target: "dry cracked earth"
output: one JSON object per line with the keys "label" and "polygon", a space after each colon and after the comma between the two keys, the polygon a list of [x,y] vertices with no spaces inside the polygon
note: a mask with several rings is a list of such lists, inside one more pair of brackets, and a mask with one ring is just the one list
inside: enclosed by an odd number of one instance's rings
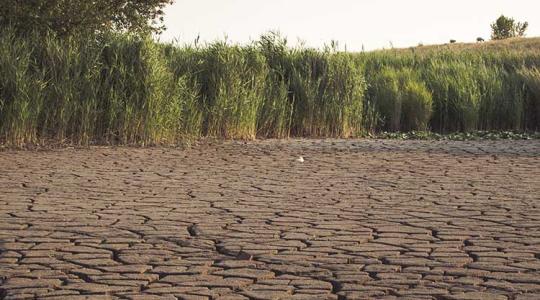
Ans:
{"label": "dry cracked earth", "polygon": [[[202,143],[188,149],[158,148],[112,148],[68,149],[36,152],[28,151],[0,151],[0,298],[13,299],[397,299],[540,299],[540,141],[455,142],[356,140],[270,140],[251,142]],[[305,157],[305,163],[295,162],[299,154]]]}

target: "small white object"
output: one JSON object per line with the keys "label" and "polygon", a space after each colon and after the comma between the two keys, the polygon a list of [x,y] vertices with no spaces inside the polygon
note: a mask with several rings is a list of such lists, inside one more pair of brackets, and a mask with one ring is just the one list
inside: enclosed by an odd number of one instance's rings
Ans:
{"label": "small white object", "polygon": [[298,162],[303,163],[304,162],[304,158],[301,156],[297,159],[295,160]]}

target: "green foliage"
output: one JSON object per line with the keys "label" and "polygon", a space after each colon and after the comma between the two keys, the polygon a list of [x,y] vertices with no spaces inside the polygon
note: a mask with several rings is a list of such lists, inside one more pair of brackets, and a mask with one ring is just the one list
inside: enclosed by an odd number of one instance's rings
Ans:
{"label": "green foliage", "polygon": [[230,46],[222,42],[217,42],[205,49],[202,56],[203,60],[202,69],[199,73],[199,80],[203,89],[202,97],[207,110],[207,114],[204,131],[205,135],[233,138],[255,138],[257,130],[257,114],[264,100],[267,68],[264,58],[254,47],[246,47]]}
{"label": "green foliage", "polygon": [[289,137],[290,133],[293,110],[293,102],[290,101],[289,97],[288,82],[284,81],[274,70],[270,70],[266,77],[264,100],[262,105],[258,113],[257,122],[257,136],[263,137],[284,138]]}
{"label": "green foliage", "polygon": [[257,44],[258,50],[262,53],[269,68],[266,80],[265,97],[265,101],[259,112],[258,121],[258,130],[257,135],[264,137],[272,137],[281,138],[290,136],[292,124],[294,107],[294,98],[289,89],[291,85],[292,58],[289,54],[291,50],[287,48],[287,41],[276,32],[270,32],[270,33],[262,35]]}
{"label": "green foliage", "polygon": [[95,0],[91,1],[81,0],[49,0],[45,1],[29,0],[2,0],[0,7],[0,27],[13,26],[19,35],[37,31],[43,34],[51,31],[62,37],[78,34],[83,34],[101,32],[111,30],[125,31],[142,33],[159,32],[163,30],[163,9],[167,4],[172,4],[175,0]]}
{"label": "green foliage", "polygon": [[327,62],[324,58],[324,53],[311,49],[300,49],[291,53],[291,65],[288,76],[291,84],[290,89],[294,104],[293,109],[294,111],[291,130],[294,135],[307,136],[311,134],[315,134],[319,125],[313,121],[321,121],[317,115],[320,111],[318,105],[322,104],[319,100],[319,87],[322,83],[322,77],[327,66]]}
{"label": "green foliage", "polygon": [[13,145],[38,144],[52,140],[64,143],[87,144],[91,142],[132,144],[149,144],[175,140],[181,133],[184,103],[192,101],[193,96],[186,83],[181,80],[175,81],[173,73],[169,70],[162,59],[160,47],[151,40],[118,35],[107,36],[104,44],[85,43],[75,39],[59,40],[50,37],[44,40],[38,35],[22,40],[12,34],[4,32],[0,36],[0,139]]}
{"label": "green foliage", "polygon": [[371,84],[370,91],[371,99],[378,109],[378,115],[382,120],[383,126],[386,130],[395,131],[426,130],[432,113],[432,98],[431,94],[417,72],[410,68],[396,69],[392,67],[384,67],[371,78]]}
{"label": "green foliage", "polygon": [[400,127],[401,112],[402,100],[400,96],[400,89],[401,89],[398,75],[395,69],[386,67],[383,70],[377,71],[373,77],[369,78],[370,86],[370,93],[369,93],[378,113],[382,120],[383,128],[386,130],[395,131],[399,131]]}
{"label": "green foliage", "polygon": [[[267,124],[269,116],[273,115],[279,131],[283,133],[285,126],[287,134],[300,136],[356,136],[362,129],[362,112],[366,85],[362,71],[356,64],[354,55],[336,52],[331,49],[323,52],[312,49],[291,49],[286,46],[286,40],[280,37],[278,33],[270,33],[262,36],[259,42],[259,48],[266,58],[272,80],[269,83],[268,90],[274,92],[278,97],[267,98],[266,105],[263,110],[262,124]],[[270,134],[270,136],[285,136],[282,134]]]}
{"label": "green foliage", "polygon": [[18,39],[11,33],[0,35],[0,135],[5,142],[13,144],[17,144],[21,141],[36,141],[38,134],[37,124],[40,112],[43,107],[44,97],[44,92],[46,84],[43,72],[30,74],[29,70],[32,66],[32,55],[30,45]]}
{"label": "green foliage", "polygon": [[478,121],[478,111],[481,94],[477,83],[474,76],[475,68],[469,62],[436,59],[426,66],[424,77],[429,88],[433,93],[433,98],[438,100],[434,102],[434,111],[432,124],[433,128],[441,132],[470,131],[476,128]]}
{"label": "green foliage", "polygon": [[424,83],[431,95],[433,112],[427,127],[437,132],[454,132],[482,130],[538,130],[537,101],[533,89],[538,85],[533,72],[524,72],[540,67],[540,56],[534,48],[524,47],[520,42],[516,48],[505,42],[505,48],[501,49],[490,44],[490,48],[458,48],[450,50],[446,49],[385,51],[358,54],[359,65],[364,69],[369,87],[364,110],[364,120],[371,120],[363,126],[367,131],[388,130],[386,131],[413,130],[402,128],[403,119],[399,115],[410,116],[410,113],[404,113],[403,98],[404,89],[399,80],[401,70],[412,70],[414,75],[408,81]]}
{"label": "green foliage", "polygon": [[93,143],[110,144],[174,144],[187,138],[209,136],[230,138],[283,137],[295,136],[348,137],[376,134],[381,131],[402,132],[414,131],[418,137],[426,130],[466,137],[478,131],[501,131],[522,132],[540,130],[540,55],[535,47],[484,48],[488,43],[472,50],[446,48],[436,51],[424,49],[382,51],[362,53],[343,53],[330,48],[323,51],[303,48],[290,48],[278,34],[267,34],[251,46],[239,46],[220,42],[204,45],[159,44],[149,38],[117,33],[103,33],[99,39],[84,39],[79,36],[58,37],[33,31],[22,37],[13,29],[0,30],[0,143],[15,145],[60,143],[86,145]]}
{"label": "green foliage", "polygon": [[486,130],[519,130],[525,127],[524,118],[524,99],[523,82],[519,79],[514,71],[509,72],[504,67],[498,66],[489,66],[483,65],[475,69],[476,82],[480,89],[481,95],[479,107],[479,121],[478,128]]}
{"label": "green foliage", "polygon": [[343,136],[347,137],[356,136],[362,131],[362,121],[364,94],[367,86],[361,69],[356,66],[351,55],[344,53],[327,53],[328,68],[319,87],[320,95],[319,103],[320,111],[320,117],[323,121],[318,131],[318,135],[325,136]]}
{"label": "green foliage", "polygon": [[518,76],[524,81],[526,88],[526,101],[525,105],[527,113],[525,117],[531,128],[535,130],[540,130],[540,69],[537,65],[537,67],[529,68],[524,67],[518,71]]}
{"label": "green foliage", "polygon": [[420,130],[427,130],[428,128],[432,113],[432,97],[431,93],[427,88],[424,82],[415,79],[405,81],[403,88],[402,103],[401,130],[405,131]]}
{"label": "green foliage", "polygon": [[512,18],[504,17],[506,16],[502,15],[491,25],[492,33],[492,40],[500,40],[515,37],[520,37],[524,36],[526,31],[528,27],[528,22],[520,23],[522,22],[517,22]]}
{"label": "green foliage", "polygon": [[178,134],[182,117],[182,110],[183,102],[189,100],[189,91],[184,91],[179,88],[186,88],[183,82],[174,81],[172,74],[161,57],[161,48],[148,38],[113,36],[101,51],[101,60],[103,64],[99,73],[98,102],[97,110],[105,113],[98,116],[97,124],[105,126],[98,131],[98,136],[105,136],[108,141],[123,143],[158,143],[163,140],[168,140]]}

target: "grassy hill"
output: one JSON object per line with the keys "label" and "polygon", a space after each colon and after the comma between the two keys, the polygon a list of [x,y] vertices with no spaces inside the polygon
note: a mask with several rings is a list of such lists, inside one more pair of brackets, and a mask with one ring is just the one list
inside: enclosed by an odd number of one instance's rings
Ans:
{"label": "grassy hill", "polygon": [[502,40],[492,40],[483,42],[469,43],[450,43],[438,45],[429,45],[404,48],[398,48],[382,50],[376,50],[373,52],[380,51],[401,52],[405,52],[428,53],[442,51],[487,51],[491,52],[498,51],[521,51],[526,52],[531,51],[536,52],[540,51],[540,37],[534,37],[526,38],[521,37],[517,38],[513,38]]}

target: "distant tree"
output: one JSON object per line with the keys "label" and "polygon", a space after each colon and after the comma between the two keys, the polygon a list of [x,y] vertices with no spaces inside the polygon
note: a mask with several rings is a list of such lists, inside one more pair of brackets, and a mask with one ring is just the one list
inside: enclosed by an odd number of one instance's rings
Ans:
{"label": "distant tree", "polygon": [[175,0],[52,0],[0,0],[0,27],[12,26],[17,32],[22,34],[32,31],[42,32],[47,31],[54,31],[60,36],[67,36],[80,33],[92,33],[109,30],[126,31],[141,33],[159,33],[165,29],[163,25],[163,8],[167,5],[172,4]]}
{"label": "distant tree", "polygon": [[513,37],[519,37],[524,36],[526,31],[528,27],[528,22],[517,22],[512,18],[504,17],[506,16],[502,15],[491,25],[492,31],[492,36],[491,36],[493,40],[500,40]]}
{"label": "distant tree", "polygon": [[485,40],[481,37],[479,37],[475,40],[478,42],[484,42]]}
{"label": "distant tree", "polygon": [[451,44],[456,43],[456,40],[455,39],[451,39],[450,42]]}

